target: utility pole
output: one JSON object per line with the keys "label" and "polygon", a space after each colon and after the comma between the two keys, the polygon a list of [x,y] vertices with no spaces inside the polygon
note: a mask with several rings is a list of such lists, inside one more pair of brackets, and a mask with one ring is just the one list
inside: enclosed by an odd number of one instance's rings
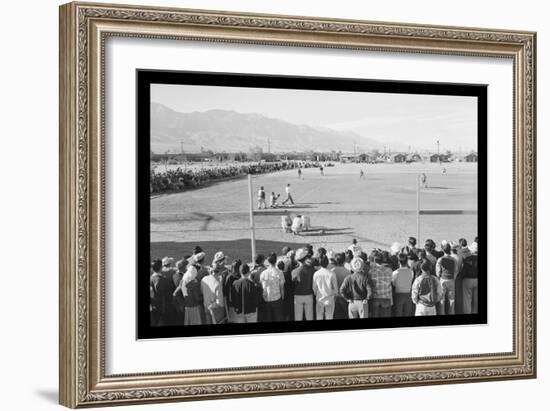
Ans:
{"label": "utility pole", "polygon": [[268,153],[270,153],[270,139],[269,138],[267,139]]}
{"label": "utility pole", "polygon": [[203,164],[203,148],[201,145],[201,157],[200,155],[201,159],[201,169],[202,171],[204,167]]}
{"label": "utility pole", "polygon": [[440,149],[440,141],[438,140],[436,141],[437,147],[437,158],[439,163],[441,164]]}
{"label": "utility pole", "polygon": [[182,155],[183,153],[183,140],[181,140],[180,143],[180,151]]}

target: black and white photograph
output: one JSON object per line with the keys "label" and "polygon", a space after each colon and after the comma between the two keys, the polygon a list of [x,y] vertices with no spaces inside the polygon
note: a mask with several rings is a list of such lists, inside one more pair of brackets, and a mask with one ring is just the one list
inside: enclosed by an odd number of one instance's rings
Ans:
{"label": "black and white photograph", "polygon": [[144,338],[426,326],[486,323],[486,265],[485,261],[486,199],[486,85],[427,83],[370,80],[137,70],[137,156],[138,338]]}

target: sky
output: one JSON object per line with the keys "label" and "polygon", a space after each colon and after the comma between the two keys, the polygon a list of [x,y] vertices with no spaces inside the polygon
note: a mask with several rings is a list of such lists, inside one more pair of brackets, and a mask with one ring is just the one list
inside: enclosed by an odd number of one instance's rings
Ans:
{"label": "sky", "polygon": [[313,127],[355,131],[362,136],[375,139],[389,145],[411,146],[417,149],[436,151],[436,140],[440,140],[440,150],[463,151],[477,150],[477,101],[476,97],[330,91],[203,86],[152,84],[151,89],[151,101],[162,104],[176,111],[187,113],[196,111],[200,112],[214,109],[233,110],[242,113],[255,113],[297,124],[309,125]]}

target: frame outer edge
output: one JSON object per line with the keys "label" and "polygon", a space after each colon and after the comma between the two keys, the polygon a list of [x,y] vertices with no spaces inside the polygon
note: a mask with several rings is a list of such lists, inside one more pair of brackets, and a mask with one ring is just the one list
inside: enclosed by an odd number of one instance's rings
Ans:
{"label": "frame outer edge", "polygon": [[[527,378],[536,377],[536,128],[535,106],[536,102],[536,33],[483,29],[413,25],[394,23],[331,20],[312,17],[261,15],[231,12],[117,5],[92,3],[72,3],[60,7],[60,179],[60,253],[60,312],[60,403],[71,408],[138,403],[209,399],[357,389]],[[93,186],[93,166],[89,167],[91,134],[88,122],[95,107],[89,105],[93,80],[90,76],[90,34],[88,21],[97,18],[111,19],[117,23],[138,21],[142,23],[165,21],[203,27],[219,27],[230,31],[238,29],[257,31],[272,28],[283,33],[295,32],[306,34],[356,34],[362,36],[392,35],[399,39],[418,38],[430,43],[435,42],[443,50],[458,42],[467,43],[475,42],[486,46],[500,44],[524,51],[531,41],[531,58],[521,59],[521,80],[529,94],[522,94],[521,101],[528,106],[523,108],[520,125],[524,128],[522,149],[524,164],[519,173],[530,172],[531,184],[524,185],[522,193],[530,195],[530,203],[523,195],[518,198],[528,210],[519,221],[526,221],[533,236],[521,236],[521,227],[515,227],[524,247],[528,247],[520,277],[524,281],[525,275],[531,273],[531,287],[526,283],[522,296],[531,298],[532,309],[526,309],[523,315],[532,314],[529,325],[524,317],[518,318],[526,327],[515,338],[521,341],[522,354],[532,354],[532,361],[520,356],[520,364],[511,364],[507,367],[493,366],[464,372],[425,370],[398,381],[391,375],[357,376],[353,378],[324,378],[279,381],[269,380],[236,384],[225,382],[176,387],[172,383],[161,387],[141,386],[131,385],[112,389],[95,385],[90,370],[95,355],[90,322],[97,320],[90,311],[93,306],[93,283],[90,278],[89,246],[94,246],[90,232],[90,190]],[[287,45],[286,37],[272,45]],[[524,127],[526,118],[531,120],[532,129]],[[276,20],[280,18],[290,25],[282,27]],[[452,54],[461,55],[464,51],[456,49]],[[380,29],[388,29],[391,33],[381,33]],[[258,44],[263,44],[265,38],[259,38]],[[177,20],[180,14],[188,19]],[[532,75],[525,79],[526,71]]]}
{"label": "frame outer edge", "polygon": [[76,183],[77,136],[76,129],[77,119],[75,110],[76,106],[76,9],[74,4],[66,4],[59,7],[59,153],[60,160],[59,171],[59,234],[60,240],[59,261],[59,403],[64,406],[74,408],[78,405],[77,400],[78,349],[77,344],[78,327],[77,318],[77,286],[76,235],[77,224],[75,211],[77,198]]}

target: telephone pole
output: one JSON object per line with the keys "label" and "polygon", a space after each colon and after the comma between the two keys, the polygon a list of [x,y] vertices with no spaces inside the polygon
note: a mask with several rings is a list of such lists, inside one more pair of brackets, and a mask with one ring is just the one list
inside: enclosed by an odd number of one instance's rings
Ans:
{"label": "telephone pole", "polygon": [[270,139],[269,138],[267,139],[268,153],[270,153]]}

